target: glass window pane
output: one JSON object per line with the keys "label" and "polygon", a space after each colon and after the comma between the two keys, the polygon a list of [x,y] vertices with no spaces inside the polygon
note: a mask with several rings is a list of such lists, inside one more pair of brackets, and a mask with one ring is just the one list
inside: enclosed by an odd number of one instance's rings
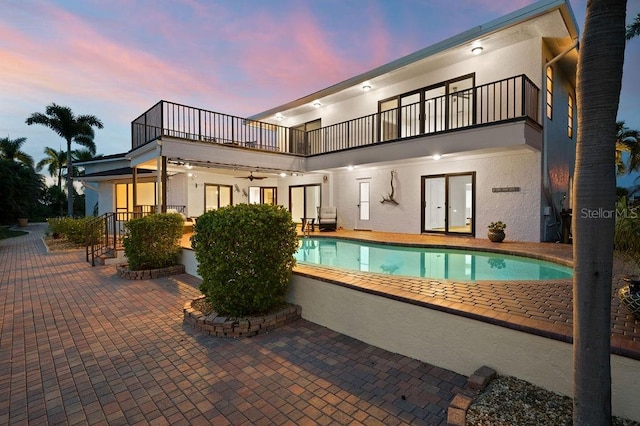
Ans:
{"label": "glass window pane", "polygon": [[249,187],[249,189],[248,200],[249,204],[259,204],[260,202],[260,187]]}
{"label": "glass window pane", "polygon": [[290,187],[291,200],[290,200],[292,219],[296,222],[300,222],[302,217],[304,217],[304,187]]}
{"label": "glass window pane", "polygon": [[370,220],[370,190],[369,192],[370,182],[360,182],[359,188],[360,198],[359,202],[360,206],[360,211],[359,220]]}
{"label": "glass window pane", "polygon": [[220,186],[219,189],[219,195],[220,193],[219,202],[219,207],[223,207],[228,206],[231,204],[231,187],[229,186]]}

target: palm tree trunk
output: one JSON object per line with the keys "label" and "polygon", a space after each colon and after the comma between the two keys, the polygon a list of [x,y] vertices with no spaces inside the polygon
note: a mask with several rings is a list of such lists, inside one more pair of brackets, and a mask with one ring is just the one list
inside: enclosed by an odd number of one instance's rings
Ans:
{"label": "palm tree trunk", "polygon": [[67,142],[67,213],[68,217],[73,217],[73,209],[74,200],[73,193],[73,176],[72,169],[71,146],[71,139],[68,139]]}
{"label": "palm tree trunk", "polygon": [[573,419],[574,425],[611,425],[611,388],[610,343],[613,252],[613,238],[615,219],[615,149],[616,119],[620,93],[625,42],[625,22],[626,0],[589,0],[578,66],[577,86],[578,130],[574,192],[573,234],[574,240],[574,296],[573,305],[574,341],[573,350],[574,372],[574,404]]}

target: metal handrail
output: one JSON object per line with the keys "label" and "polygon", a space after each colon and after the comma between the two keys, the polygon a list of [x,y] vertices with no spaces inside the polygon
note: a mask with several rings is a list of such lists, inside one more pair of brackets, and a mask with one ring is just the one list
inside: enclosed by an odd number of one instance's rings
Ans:
{"label": "metal handrail", "polygon": [[164,101],[159,102],[132,122],[132,149],[136,148],[164,136],[241,148],[255,149],[306,156],[321,154],[416,136],[426,135],[519,119],[528,119],[538,123],[539,89],[525,74],[504,79],[393,109],[368,115],[306,132],[302,130],[200,109]]}
{"label": "metal handrail", "polygon": [[[124,237],[125,223],[133,219],[141,218],[156,213],[156,206],[146,205],[138,205],[135,211],[117,212],[109,212],[88,221],[85,225],[85,249],[86,261],[95,266],[96,259],[104,254],[111,253],[115,254],[122,243]],[[170,208],[174,208],[180,212],[184,212],[186,206],[180,205],[171,205]]]}

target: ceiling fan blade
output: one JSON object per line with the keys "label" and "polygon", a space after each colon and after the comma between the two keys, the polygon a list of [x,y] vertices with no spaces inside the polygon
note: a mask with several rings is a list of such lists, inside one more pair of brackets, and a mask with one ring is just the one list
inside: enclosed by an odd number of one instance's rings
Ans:
{"label": "ceiling fan blade", "polygon": [[250,181],[266,179],[267,177],[254,176],[253,173],[254,172],[250,172],[249,176],[236,176],[236,178],[247,179]]}

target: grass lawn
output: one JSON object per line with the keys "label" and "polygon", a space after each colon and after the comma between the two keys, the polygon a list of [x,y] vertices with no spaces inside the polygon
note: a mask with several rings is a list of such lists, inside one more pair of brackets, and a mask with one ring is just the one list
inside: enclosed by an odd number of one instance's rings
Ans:
{"label": "grass lawn", "polygon": [[22,231],[10,230],[9,227],[5,226],[0,226],[0,240],[8,238],[15,237],[27,234],[27,232],[26,231]]}

